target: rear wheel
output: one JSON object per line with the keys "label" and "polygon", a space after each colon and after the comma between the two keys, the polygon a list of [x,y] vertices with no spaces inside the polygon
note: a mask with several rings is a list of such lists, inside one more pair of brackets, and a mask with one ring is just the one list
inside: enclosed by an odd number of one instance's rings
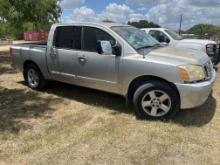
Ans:
{"label": "rear wheel", "polygon": [[40,90],[44,89],[46,87],[47,83],[47,82],[43,76],[41,72],[37,66],[33,64],[29,64],[25,67],[24,72],[24,78],[29,87],[33,89]]}
{"label": "rear wheel", "polygon": [[133,101],[135,109],[136,112],[138,116],[142,118],[153,119],[165,119],[170,118],[175,115],[175,113],[179,110],[180,106],[179,96],[176,90],[169,86],[169,84],[157,81],[153,81],[142,85],[138,88],[134,94]]}

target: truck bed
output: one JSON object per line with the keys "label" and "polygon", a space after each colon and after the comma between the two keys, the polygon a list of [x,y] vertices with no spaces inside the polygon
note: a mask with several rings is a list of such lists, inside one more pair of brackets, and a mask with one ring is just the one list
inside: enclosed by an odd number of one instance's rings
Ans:
{"label": "truck bed", "polygon": [[26,46],[30,46],[31,47],[35,46],[39,46],[43,47],[41,46],[46,47],[47,46],[47,42],[45,41],[41,41],[37,42],[33,42],[27,43],[13,44],[13,46],[22,46],[20,47]]}
{"label": "truck bed", "polygon": [[32,61],[38,65],[43,71],[43,72],[47,71],[46,68],[46,59],[47,43],[45,42],[35,42],[31,43],[15,44],[11,46],[12,55],[12,59],[13,63],[17,69],[22,70],[23,70],[24,64],[27,61]]}

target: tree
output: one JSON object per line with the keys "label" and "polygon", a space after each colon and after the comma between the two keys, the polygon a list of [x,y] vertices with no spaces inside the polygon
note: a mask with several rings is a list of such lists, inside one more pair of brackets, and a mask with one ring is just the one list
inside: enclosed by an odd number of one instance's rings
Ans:
{"label": "tree", "polygon": [[27,26],[32,28],[33,30],[40,31],[48,30],[49,27],[52,23],[57,22],[61,14],[61,9],[58,2],[61,0],[0,0],[0,19],[10,24],[10,27],[13,28],[12,32],[13,32],[15,36],[21,36]]}
{"label": "tree", "polygon": [[194,26],[188,30],[187,29],[187,33],[190,33],[195,34],[201,36],[206,35],[204,34],[212,35],[216,35],[216,34],[220,35],[220,27],[215,25],[209,24],[198,24]]}
{"label": "tree", "polygon": [[157,28],[161,27],[157,24],[152,22],[149,22],[145,20],[141,20],[137,22],[128,22],[128,25],[130,25],[134,26],[138,28]]}

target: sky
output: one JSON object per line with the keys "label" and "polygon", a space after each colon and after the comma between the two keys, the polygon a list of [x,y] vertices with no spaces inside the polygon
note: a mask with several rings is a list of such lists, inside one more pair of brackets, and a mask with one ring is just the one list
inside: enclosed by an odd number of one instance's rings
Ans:
{"label": "sky", "polygon": [[183,14],[183,22],[182,26],[184,30],[188,29],[194,25],[200,23],[208,23],[213,24],[220,25],[220,0],[63,0],[60,5],[61,5],[63,11],[60,22],[83,22],[87,21],[92,22],[99,22],[107,19],[115,22],[126,23],[129,21],[137,21],[143,19],[157,23],[163,27],[169,28],[173,30],[178,30],[179,26],[180,15]]}

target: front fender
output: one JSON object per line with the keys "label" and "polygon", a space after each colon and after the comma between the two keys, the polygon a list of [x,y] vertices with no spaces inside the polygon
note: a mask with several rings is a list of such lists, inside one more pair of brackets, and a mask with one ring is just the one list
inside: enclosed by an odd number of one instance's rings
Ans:
{"label": "front fender", "polygon": [[163,63],[159,63],[155,61],[149,60],[149,59],[145,61],[141,60],[135,60],[127,59],[123,59],[122,61],[121,76],[120,76],[122,80],[120,81],[122,82],[121,87],[121,91],[122,95],[126,95],[130,84],[131,82],[139,77],[146,76],[153,77],[151,76],[156,77],[172,83],[178,82],[182,82],[182,80],[178,73],[178,70],[175,64],[171,65],[170,63],[170,65]]}

